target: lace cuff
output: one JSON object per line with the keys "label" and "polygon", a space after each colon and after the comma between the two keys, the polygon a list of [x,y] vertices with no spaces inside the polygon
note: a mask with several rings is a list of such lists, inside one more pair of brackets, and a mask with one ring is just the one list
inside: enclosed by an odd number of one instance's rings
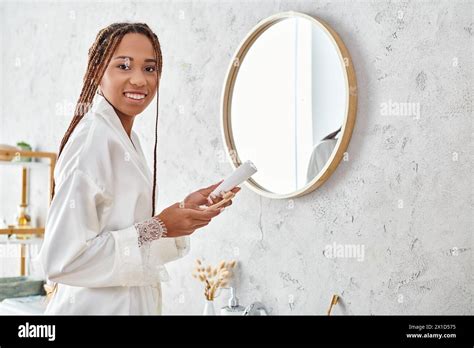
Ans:
{"label": "lace cuff", "polygon": [[157,217],[153,217],[138,223],[134,224],[135,227],[139,235],[138,240],[138,244],[140,248],[144,243],[153,241],[167,236],[167,229],[165,225],[162,220]]}

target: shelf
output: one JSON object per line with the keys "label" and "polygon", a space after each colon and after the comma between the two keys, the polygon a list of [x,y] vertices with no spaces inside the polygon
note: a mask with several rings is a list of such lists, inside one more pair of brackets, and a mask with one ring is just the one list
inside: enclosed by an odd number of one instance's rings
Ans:
{"label": "shelf", "polygon": [[52,165],[50,163],[44,162],[25,162],[15,161],[17,162],[12,161],[8,161],[0,160],[0,165],[7,166],[18,166],[32,168],[40,167],[43,168],[48,168]]}
{"label": "shelf", "polygon": [[[22,187],[22,204],[26,204],[26,196],[25,192],[27,192],[26,176],[27,168],[45,167],[49,169],[49,204],[51,204],[54,181],[54,170],[57,159],[56,153],[36,151],[13,150],[0,150],[0,154],[7,158],[14,158],[19,156],[25,158],[42,158],[48,160],[49,163],[43,162],[35,162],[33,159],[31,162],[13,161],[0,161],[0,165],[7,166],[7,165],[20,166],[22,168],[22,176],[23,180]],[[0,235],[7,235],[9,240],[11,236],[16,236],[11,242],[19,243],[21,248],[20,267],[21,276],[26,274],[26,256],[27,244],[30,244],[34,239],[43,237],[45,232],[45,227],[18,228],[12,227],[10,228],[0,228]]]}
{"label": "shelf", "polygon": [[0,166],[19,166],[23,168],[27,167],[31,168],[40,167],[45,167],[49,168],[49,182],[50,192],[49,196],[50,198],[49,203],[51,203],[52,191],[54,180],[54,169],[56,164],[57,158],[56,153],[49,152],[35,151],[13,150],[4,150],[0,149],[0,154],[4,156],[14,158],[12,157],[18,156],[28,158],[42,158],[48,160],[48,162],[35,162],[10,161],[0,160]]}
{"label": "shelf", "polygon": [[11,234],[20,235],[32,235],[30,234],[43,235],[45,230],[45,228],[44,227],[34,228],[36,227],[32,227],[30,228],[1,228],[0,231],[0,235],[13,235]]}
{"label": "shelf", "polygon": [[[15,150],[16,151],[10,150],[1,150],[0,148],[0,154],[2,154],[5,156],[10,156],[14,157],[15,156],[20,155],[20,157],[24,157],[43,158],[48,158],[55,161],[57,157],[58,156],[54,153],[48,152],[35,151]],[[11,161],[6,161],[9,162]]]}
{"label": "shelf", "polygon": [[25,239],[10,238],[6,238],[4,239],[0,238],[0,245],[12,245],[17,244],[22,246],[33,245],[37,245],[42,243],[43,242],[43,238],[35,235],[35,236]]}

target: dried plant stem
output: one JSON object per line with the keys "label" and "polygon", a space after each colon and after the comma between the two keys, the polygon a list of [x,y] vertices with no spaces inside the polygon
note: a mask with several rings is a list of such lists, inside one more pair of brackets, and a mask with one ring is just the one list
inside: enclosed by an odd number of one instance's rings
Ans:
{"label": "dried plant stem", "polygon": [[196,259],[196,266],[192,272],[192,276],[205,284],[204,293],[206,299],[211,301],[214,300],[218,289],[227,286],[232,276],[232,269],[235,268],[237,261],[233,260],[229,262],[222,260],[216,268],[215,268],[210,265],[205,266],[200,259]]}

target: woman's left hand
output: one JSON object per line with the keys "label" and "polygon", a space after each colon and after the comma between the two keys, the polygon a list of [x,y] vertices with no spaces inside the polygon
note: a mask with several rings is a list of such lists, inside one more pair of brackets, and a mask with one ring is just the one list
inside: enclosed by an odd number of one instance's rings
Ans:
{"label": "woman's left hand", "polygon": [[[210,194],[223,180],[217,183],[206,188],[201,189],[194,192],[190,194],[184,199],[184,203],[188,205],[194,205],[198,206],[203,205],[209,206],[215,204],[223,199],[220,197],[216,198],[211,201],[210,202],[208,198]],[[236,194],[242,189],[239,187],[235,187],[230,191]],[[232,204],[232,200],[227,201],[222,207],[226,207]]]}

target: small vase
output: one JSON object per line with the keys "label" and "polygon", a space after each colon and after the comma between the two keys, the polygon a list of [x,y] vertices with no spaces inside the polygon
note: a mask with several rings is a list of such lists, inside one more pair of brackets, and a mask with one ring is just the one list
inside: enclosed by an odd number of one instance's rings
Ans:
{"label": "small vase", "polygon": [[206,298],[204,308],[203,315],[215,315],[215,311],[214,304],[213,300],[207,300]]}

